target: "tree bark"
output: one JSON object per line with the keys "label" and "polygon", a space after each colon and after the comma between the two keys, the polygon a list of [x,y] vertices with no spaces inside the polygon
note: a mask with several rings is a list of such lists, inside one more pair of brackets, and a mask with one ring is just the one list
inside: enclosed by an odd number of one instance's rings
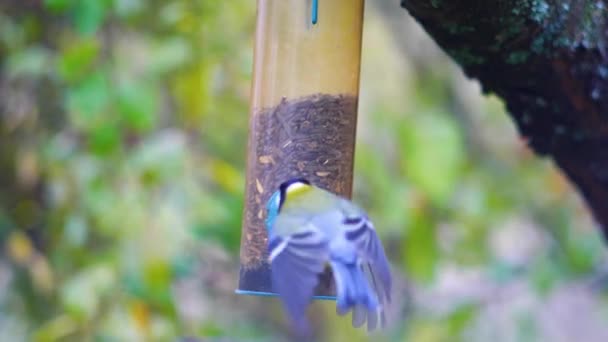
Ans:
{"label": "tree bark", "polygon": [[608,42],[608,0],[486,0],[480,1],[402,0],[401,4],[454,60],[461,65],[466,75],[479,80],[484,93],[494,93],[502,98],[521,135],[538,155],[552,157],[560,168],[579,189],[601,226],[605,237],[608,237],[608,53],[606,49]]}

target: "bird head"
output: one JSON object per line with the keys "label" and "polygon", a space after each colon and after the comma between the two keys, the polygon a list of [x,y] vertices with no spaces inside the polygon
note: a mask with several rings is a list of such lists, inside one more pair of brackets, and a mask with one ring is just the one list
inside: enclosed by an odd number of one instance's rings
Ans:
{"label": "bird head", "polygon": [[267,213],[266,221],[265,222],[267,231],[270,232],[272,228],[272,226],[284,203],[287,198],[300,190],[307,188],[311,186],[309,181],[303,178],[295,178],[284,182],[280,184],[279,189],[272,194],[266,205]]}

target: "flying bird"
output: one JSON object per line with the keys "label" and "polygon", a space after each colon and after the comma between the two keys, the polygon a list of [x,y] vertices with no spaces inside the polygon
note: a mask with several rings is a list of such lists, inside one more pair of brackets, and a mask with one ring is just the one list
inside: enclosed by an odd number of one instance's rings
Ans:
{"label": "flying bird", "polygon": [[279,295],[287,312],[298,329],[307,329],[306,309],[312,299],[319,280],[318,276],[329,265],[332,270],[336,286],[337,302],[337,314],[344,315],[352,310],[352,325],[359,328],[366,322],[369,331],[385,323],[385,308],[390,301],[391,285],[391,276],[390,267],[382,245],[374,227],[364,211],[348,200],[313,185],[305,179],[299,178],[283,182],[267,203],[266,227],[268,232],[268,248],[273,290]]}

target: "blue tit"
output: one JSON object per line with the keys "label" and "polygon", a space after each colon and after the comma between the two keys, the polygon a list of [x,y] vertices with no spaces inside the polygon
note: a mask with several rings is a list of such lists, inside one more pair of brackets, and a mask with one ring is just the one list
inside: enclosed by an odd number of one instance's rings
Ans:
{"label": "blue tit", "polygon": [[307,327],[307,322],[305,313],[321,274],[327,265],[331,266],[336,286],[337,300],[337,314],[344,315],[352,310],[352,325],[359,328],[367,321],[368,331],[385,324],[385,307],[390,302],[391,284],[390,267],[380,240],[372,224],[364,211],[346,199],[312,185],[306,179],[292,179],[280,185],[279,189],[272,195],[267,204],[267,219],[269,262],[271,266],[271,274],[273,289],[280,297],[286,310],[297,327]]}

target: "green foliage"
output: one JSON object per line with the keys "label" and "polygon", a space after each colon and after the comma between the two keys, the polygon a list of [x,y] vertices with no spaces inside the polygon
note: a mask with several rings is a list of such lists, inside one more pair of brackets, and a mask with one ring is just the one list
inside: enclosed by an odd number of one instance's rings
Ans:
{"label": "green foliage", "polygon": [[92,70],[96,58],[99,53],[100,45],[96,39],[92,38],[85,38],[78,41],[71,40],[59,56],[57,68],[60,77],[67,82],[76,82]]}
{"label": "green foliage", "polygon": [[439,204],[447,200],[461,175],[460,171],[463,165],[463,149],[460,134],[453,120],[444,114],[423,111],[413,120],[404,122],[400,131],[400,149],[404,155],[400,162],[408,177],[416,186],[429,195],[432,201]]}
{"label": "green foliage", "polygon": [[[235,296],[242,213],[255,9],[254,1],[45,0],[0,7],[0,221],[0,340],[69,341],[169,341],[192,335],[207,340],[283,341],[289,338],[278,301]],[[552,165],[531,157],[517,137],[498,100],[480,100],[478,90],[463,82],[436,50],[421,48],[421,60],[398,53],[376,11],[366,11],[366,32],[355,171],[355,200],[368,210],[386,246],[396,277],[395,307],[390,314],[396,322],[384,340],[441,341],[484,339],[482,328],[508,325],[523,340],[543,340],[534,315],[565,284],[585,284],[605,258],[603,244],[581,204]],[[349,319],[335,317],[333,303],[315,305],[313,317],[320,328],[319,337],[334,341],[367,340],[364,332],[351,329]],[[518,295],[538,305],[506,321],[486,315],[488,308],[506,306]],[[455,51],[455,58],[479,62],[466,51]],[[521,53],[509,57],[516,63],[525,59]],[[526,289],[512,296],[510,285]],[[432,1],[432,6],[445,7],[444,1]],[[467,104],[456,114],[457,101]],[[408,288],[417,300],[405,298]]]}
{"label": "green foliage", "polygon": [[426,210],[422,209],[415,213],[415,217],[410,223],[410,227],[401,247],[402,257],[404,260],[407,273],[414,280],[430,282],[434,275],[435,269],[439,256],[436,227],[430,219],[430,215]]}
{"label": "green foliage", "polygon": [[17,78],[20,77],[37,77],[44,76],[48,71],[51,54],[47,49],[39,46],[34,46],[17,52],[9,56],[6,68],[9,73],[9,77]]}
{"label": "green foliage", "polygon": [[[251,4],[245,1],[199,6],[186,1],[152,4],[149,8],[134,0],[99,1],[45,0],[39,15],[16,15],[0,20],[1,46],[10,50],[1,66],[11,80],[28,81],[48,79],[51,90],[22,96],[40,96],[38,111],[51,122],[64,123],[50,132],[43,122],[33,129],[17,126],[36,146],[45,186],[48,190],[49,228],[42,245],[33,249],[31,236],[21,234],[11,222],[12,212],[0,215],[9,259],[15,262],[15,270],[29,269],[23,280],[31,286],[11,285],[18,293],[8,304],[16,307],[23,297],[30,305],[21,310],[0,311],[0,324],[8,312],[27,323],[27,336],[42,341],[90,339],[95,336],[102,340],[167,339],[188,333],[177,333],[181,321],[177,315],[174,293],[175,281],[198,272],[201,266],[198,241],[217,241],[236,257],[240,239],[240,213],[242,209],[244,154],[241,143],[225,137],[246,135],[247,94],[233,95],[249,81],[250,72],[241,73],[243,60],[250,58],[249,44],[254,12]],[[230,326],[200,320],[191,331],[218,336],[224,334]],[[214,124],[209,130],[223,149],[206,148],[204,132],[209,123]],[[216,36],[208,33],[214,27],[224,27],[223,35]],[[235,11],[238,15],[219,15],[225,11]],[[59,107],[45,107],[53,99]],[[233,61],[223,59],[227,54],[237,58]],[[41,266],[31,260],[42,260]]]}

